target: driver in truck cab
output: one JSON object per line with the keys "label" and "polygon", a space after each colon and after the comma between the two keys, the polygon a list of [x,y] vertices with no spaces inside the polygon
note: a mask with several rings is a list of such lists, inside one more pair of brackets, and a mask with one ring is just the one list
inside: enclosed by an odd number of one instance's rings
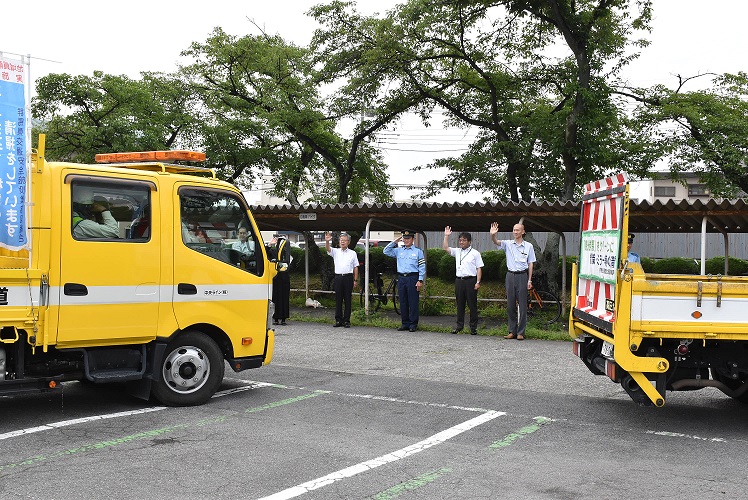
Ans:
{"label": "driver in truck cab", "polygon": [[75,239],[106,238],[119,238],[119,227],[117,222],[112,215],[109,209],[109,204],[104,196],[95,196],[91,190],[87,189],[83,189],[74,194],[72,218],[72,233]]}

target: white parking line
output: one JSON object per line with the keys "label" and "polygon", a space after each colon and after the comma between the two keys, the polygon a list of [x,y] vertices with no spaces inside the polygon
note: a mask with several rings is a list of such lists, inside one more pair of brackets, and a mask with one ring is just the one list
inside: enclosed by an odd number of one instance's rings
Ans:
{"label": "white parking line", "polygon": [[[23,435],[50,430],[62,427],[90,422],[95,421],[130,416],[163,410],[167,408],[163,406],[157,406],[137,410],[133,410],[107,414],[97,415],[61,421],[28,428],[11,431],[6,433],[0,434],[0,441]],[[245,386],[217,392],[212,398],[221,397],[235,393],[262,387],[273,386],[274,384],[262,382],[248,381],[240,381],[246,384]]]}
{"label": "white parking line", "polygon": [[293,498],[341,480],[373,469],[386,464],[397,461],[442,443],[470,429],[506,414],[505,412],[489,411],[474,418],[440,432],[422,441],[388,454],[355,465],[287,489],[261,499],[259,500],[281,500]]}
{"label": "white parking line", "polygon": [[3,440],[19,436],[58,428],[73,425],[99,420],[110,419],[147,413],[166,409],[167,407],[159,406],[136,410],[126,411],[108,414],[98,415],[67,420],[45,424],[40,426],[27,428],[0,434],[0,440]]}
{"label": "white parking line", "polygon": [[703,441],[716,442],[727,442],[727,440],[723,438],[713,437],[703,437],[681,433],[676,432],[647,430],[645,433],[660,436],[670,437],[691,439]]}
{"label": "white parking line", "polygon": [[[241,382],[246,384],[248,384],[242,387],[239,387],[216,392],[211,398],[216,398],[236,393],[263,387],[275,386],[275,384],[262,382],[249,381],[241,380]],[[239,379],[230,379],[235,381]]]}

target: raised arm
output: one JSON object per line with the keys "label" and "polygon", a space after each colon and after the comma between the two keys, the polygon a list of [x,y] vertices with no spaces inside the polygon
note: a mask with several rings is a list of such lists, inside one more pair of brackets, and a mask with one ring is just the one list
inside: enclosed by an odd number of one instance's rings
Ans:
{"label": "raised arm", "polygon": [[446,226],[444,231],[443,248],[445,251],[449,253],[449,248],[448,241],[450,234],[451,236],[452,231],[450,226]]}

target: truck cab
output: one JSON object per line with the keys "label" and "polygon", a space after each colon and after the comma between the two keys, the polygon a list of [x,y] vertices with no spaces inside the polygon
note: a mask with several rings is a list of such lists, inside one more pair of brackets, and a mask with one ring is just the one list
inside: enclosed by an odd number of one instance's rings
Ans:
{"label": "truck cab", "polygon": [[[8,252],[0,257],[0,282],[7,291],[7,303],[0,306],[0,364],[0,393],[53,388],[68,380],[87,380],[95,383],[124,382],[140,397],[153,396],[168,405],[189,405],[205,403],[218,388],[224,376],[224,360],[236,371],[263,366],[271,361],[275,338],[270,321],[272,314],[272,278],[282,266],[268,261],[265,246],[246,202],[237,188],[216,178],[212,171],[175,162],[204,160],[204,154],[191,152],[150,152],[98,155],[96,165],[45,161],[43,135],[37,151],[32,154],[31,187],[30,247],[27,252]],[[237,245],[239,230],[250,245]]]}

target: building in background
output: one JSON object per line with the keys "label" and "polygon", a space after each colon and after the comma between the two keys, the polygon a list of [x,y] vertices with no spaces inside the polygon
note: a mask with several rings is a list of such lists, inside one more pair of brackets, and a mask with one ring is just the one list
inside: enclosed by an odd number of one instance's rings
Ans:
{"label": "building in background", "polygon": [[[645,179],[638,181],[631,181],[630,186],[630,197],[632,201],[639,202],[646,201],[651,204],[657,201],[664,203],[670,200],[677,202],[684,200],[691,202],[697,200],[706,201],[711,198],[711,193],[705,184],[700,181],[698,174],[694,173],[680,173],[680,177],[684,182],[682,183],[672,180],[667,173],[654,174],[652,179]],[[744,198],[747,194],[740,192],[735,198]]]}

